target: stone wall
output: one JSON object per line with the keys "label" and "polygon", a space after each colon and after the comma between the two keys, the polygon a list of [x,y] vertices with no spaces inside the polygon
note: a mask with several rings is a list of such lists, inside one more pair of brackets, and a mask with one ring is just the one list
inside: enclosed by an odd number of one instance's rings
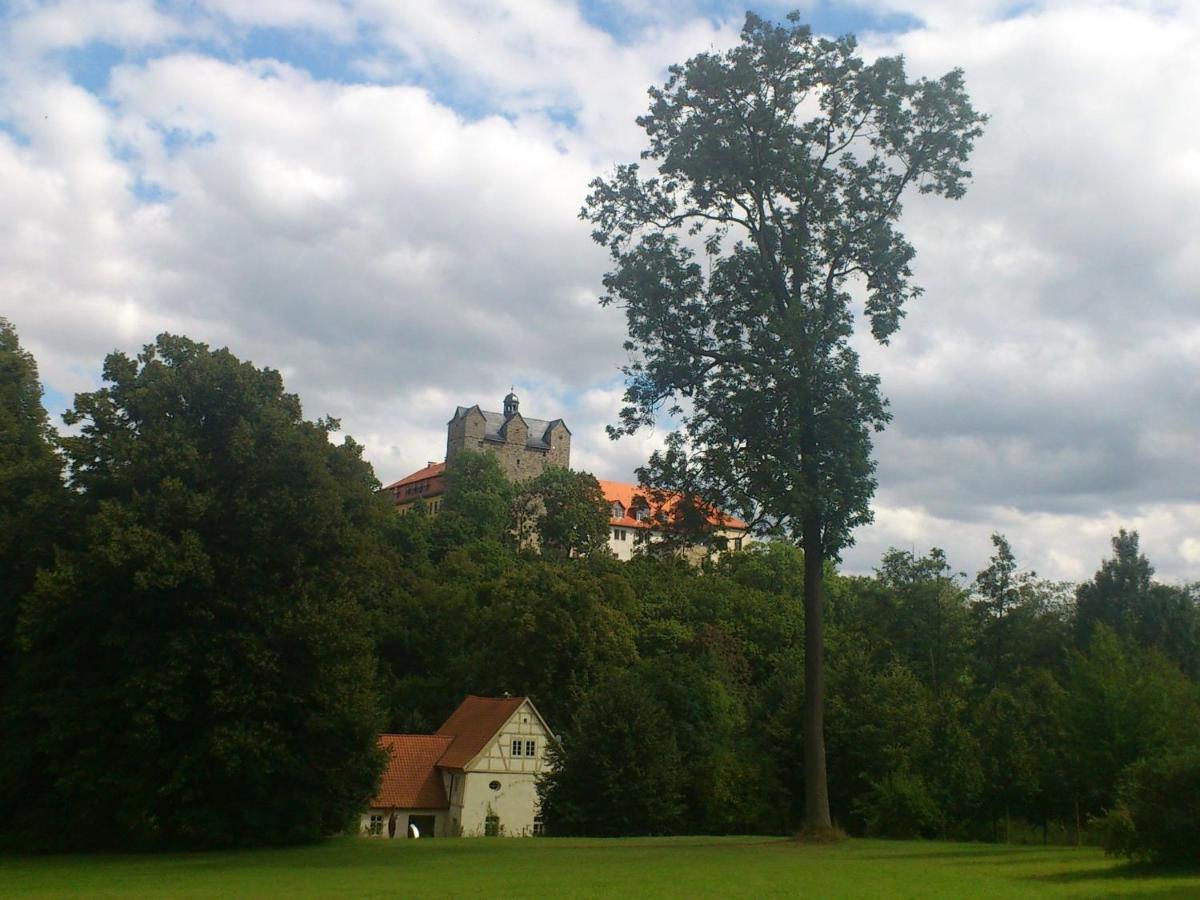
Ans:
{"label": "stone wall", "polygon": [[550,431],[549,439],[550,449],[527,446],[527,430],[520,421],[512,421],[513,427],[506,427],[504,441],[485,437],[485,421],[482,415],[473,410],[462,417],[448,423],[446,462],[450,464],[457,453],[464,449],[489,452],[496,456],[505,475],[512,481],[521,482],[535,478],[549,467],[570,468],[570,433],[562,423],[556,423]]}

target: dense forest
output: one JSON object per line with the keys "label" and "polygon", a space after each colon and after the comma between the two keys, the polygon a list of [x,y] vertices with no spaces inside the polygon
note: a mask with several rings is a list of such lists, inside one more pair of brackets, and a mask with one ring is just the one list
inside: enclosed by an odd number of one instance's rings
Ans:
{"label": "dense forest", "polygon": [[[34,362],[0,321],[0,667],[0,818],[6,843],[28,846],[203,846],[307,840],[338,831],[370,796],[380,770],[376,731],[431,731],[467,693],[529,695],[559,734],[555,774],[541,785],[546,825],[553,834],[786,833],[802,821],[803,553],[790,543],[765,540],[693,568],[665,549],[620,564],[605,548],[606,511],[591,475],[558,471],[524,486],[507,482],[491,456],[466,453],[450,471],[441,514],[395,514],[354,441],[331,442],[335,421],[307,422],[277,373],[166,334],[135,358],[113,353],[105,363],[105,388],[77,396],[65,437],[48,425]],[[1158,583],[1134,532],[1120,532],[1090,582],[1072,586],[1036,578],[999,534],[988,566],[973,576],[956,573],[942,552],[889,551],[871,576],[845,575],[827,564],[829,801],[836,821],[851,834],[997,840],[1090,840],[1100,816],[1134,805],[1130,783],[1169,784],[1184,757],[1200,772],[1200,613],[1198,588]]]}

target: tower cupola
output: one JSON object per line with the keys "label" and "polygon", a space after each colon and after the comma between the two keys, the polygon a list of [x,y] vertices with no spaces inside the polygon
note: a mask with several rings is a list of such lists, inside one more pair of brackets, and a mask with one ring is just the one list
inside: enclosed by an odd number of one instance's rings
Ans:
{"label": "tower cupola", "polygon": [[506,420],[518,414],[519,410],[519,399],[511,387],[509,392],[505,397],[503,401],[503,413]]}

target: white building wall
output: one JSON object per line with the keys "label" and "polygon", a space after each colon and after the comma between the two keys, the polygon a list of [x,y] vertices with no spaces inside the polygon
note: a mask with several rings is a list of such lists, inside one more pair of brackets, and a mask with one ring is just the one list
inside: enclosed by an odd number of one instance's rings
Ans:
{"label": "white building wall", "polygon": [[[492,814],[499,818],[500,833],[504,836],[525,836],[533,834],[534,819],[538,812],[536,779],[548,767],[545,756],[549,735],[531,706],[527,701],[514,713],[496,736],[457,779],[451,798],[452,818],[457,814],[463,836],[481,836],[485,834],[487,817]],[[513,741],[520,741],[520,754],[513,754]],[[534,752],[531,757],[527,752],[531,741]]]}
{"label": "white building wall", "polygon": [[[636,550],[648,540],[652,542],[657,539],[656,533],[645,529],[609,525],[608,546],[618,560],[627,561],[633,557]],[[752,538],[748,532],[740,529],[722,529],[716,531],[715,535],[726,539],[729,550],[740,549],[749,544]],[[703,547],[698,546],[686,553],[690,561],[699,562],[707,552]],[[713,551],[713,557],[720,556],[720,551]]]}
{"label": "white building wall", "polygon": [[[396,839],[408,838],[409,815],[426,816],[435,816],[434,834],[422,834],[422,837],[443,837],[450,836],[446,810],[410,809],[372,808],[362,814],[360,821],[360,835],[388,839],[387,822],[393,810],[397,815]],[[371,815],[382,815],[382,832],[377,835],[370,835]]]}

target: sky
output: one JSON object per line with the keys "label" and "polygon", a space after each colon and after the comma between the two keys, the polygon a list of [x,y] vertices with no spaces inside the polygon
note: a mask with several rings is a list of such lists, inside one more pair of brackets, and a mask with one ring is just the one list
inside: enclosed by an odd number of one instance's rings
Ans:
{"label": "sky", "polygon": [[[636,158],[645,140],[635,121],[670,64],[736,43],[746,7],[721,0],[67,0],[58,3],[0,2],[0,308],[37,360],[52,415],[99,385],[103,357],[115,348],[132,354],[162,331],[179,332],[280,371],[310,417],[337,416],[385,484],[444,456],[446,422],[458,404],[497,409],[512,384],[529,416],[565,419],[573,433],[572,465],[603,478],[629,481],[669,426],[612,443],[604,433],[621,403],[624,315],[597,302],[608,260],[577,216],[590,179]],[[1021,565],[1053,580],[1089,579],[1119,528],[1135,528],[1162,581],[1200,580],[1200,4],[1183,0],[1018,2],[1014,0],[799,0],[752,7],[777,19],[794,7],[821,34],[857,33],[864,56],[903,54],[910,76],[935,76],[961,66],[973,104],[991,118],[970,162],[974,176],[964,199],[909,198],[900,226],[916,247],[915,278],[925,291],[888,347],[855,337],[866,369],[879,373],[895,419],[877,441],[876,517],[842,558],[845,571],[870,573],[887,548],[944,548],[954,569],[972,574],[986,564],[992,531],[1007,534]]]}

